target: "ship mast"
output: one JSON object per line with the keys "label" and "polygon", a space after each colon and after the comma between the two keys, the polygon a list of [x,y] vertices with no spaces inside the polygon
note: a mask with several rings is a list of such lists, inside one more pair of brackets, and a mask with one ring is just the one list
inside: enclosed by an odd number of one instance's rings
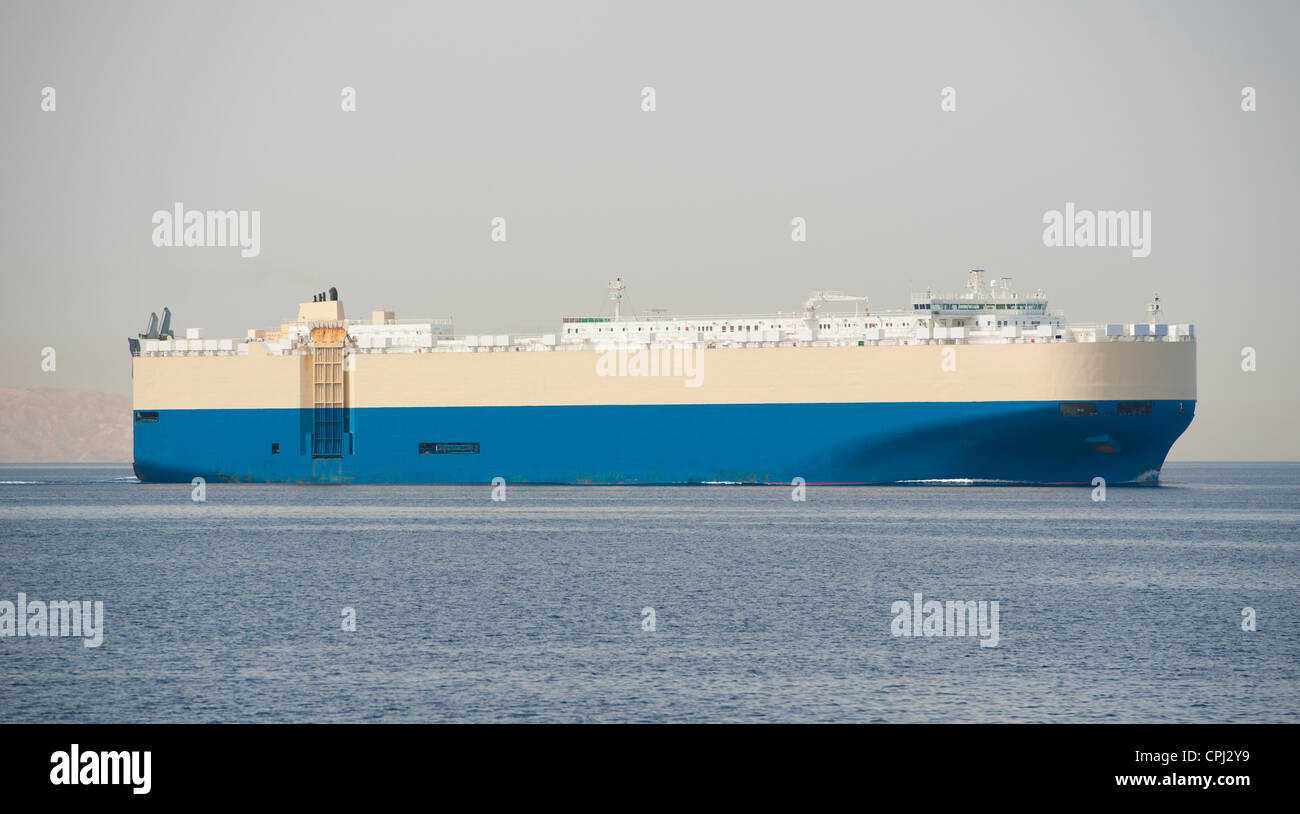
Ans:
{"label": "ship mast", "polygon": [[613,305],[614,311],[613,322],[621,322],[621,304],[625,287],[620,277],[615,280],[608,283],[609,298]]}

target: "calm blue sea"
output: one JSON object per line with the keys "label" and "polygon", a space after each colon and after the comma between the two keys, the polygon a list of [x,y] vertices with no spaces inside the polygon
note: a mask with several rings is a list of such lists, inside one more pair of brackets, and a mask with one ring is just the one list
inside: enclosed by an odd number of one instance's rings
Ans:
{"label": "calm blue sea", "polygon": [[[127,466],[1,466],[0,471],[0,600],[102,600],[104,643],[93,649],[72,638],[0,638],[0,722],[723,721],[931,722],[935,721],[1300,722],[1300,464],[1188,464],[1167,464],[1162,487],[1109,488],[1105,502],[1093,502],[1091,488],[944,486],[809,488],[802,503],[785,487],[508,487],[506,502],[491,501],[491,487],[208,485],[205,503],[192,502],[190,485],[140,485]],[[983,648],[975,637],[895,637],[891,605],[920,591],[926,600],[999,601],[999,645]],[[1242,630],[1242,609],[1254,608],[1257,630]],[[356,631],[343,631],[343,608],[355,609]],[[642,608],[654,608],[655,632],[644,631]]]}

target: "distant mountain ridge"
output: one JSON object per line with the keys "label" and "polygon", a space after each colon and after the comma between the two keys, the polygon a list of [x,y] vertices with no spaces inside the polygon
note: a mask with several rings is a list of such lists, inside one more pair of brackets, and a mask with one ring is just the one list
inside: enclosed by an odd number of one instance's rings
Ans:
{"label": "distant mountain ridge", "polygon": [[0,462],[54,463],[59,462],[130,462],[133,458],[132,429],[132,405],[130,397],[85,389],[41,388],[0,388]]}

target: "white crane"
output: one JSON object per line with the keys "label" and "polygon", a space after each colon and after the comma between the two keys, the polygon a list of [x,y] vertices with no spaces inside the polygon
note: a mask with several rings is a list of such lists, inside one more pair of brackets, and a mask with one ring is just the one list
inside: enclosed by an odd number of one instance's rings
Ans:
{"label": "white crane", "polygon": [[868,302],[868,296],[849,295],[834,291],[816,291],[811,294],[804,306],[806,319],[813,319],[819,303],[832,302]]}

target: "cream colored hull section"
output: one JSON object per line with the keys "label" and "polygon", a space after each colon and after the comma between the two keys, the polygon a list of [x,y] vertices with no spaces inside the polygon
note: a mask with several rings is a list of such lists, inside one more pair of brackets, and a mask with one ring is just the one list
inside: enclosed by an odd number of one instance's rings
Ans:
{"label": "cream colored hull section", "polygon": [[[983,345],[741,348],[698,351],[696,376],[600,375],[600,351],[373,354],[354,354],[347,360],[345,407],[416,407],[833,403],[1171,400],[1196,398],[1195,344],[1190,342],[1102,342]],[[134,405],[137,410],[282,409],[313,407],[313,375],[310,355],[270,356],[255,342],[246,356],[134,357]]]}

